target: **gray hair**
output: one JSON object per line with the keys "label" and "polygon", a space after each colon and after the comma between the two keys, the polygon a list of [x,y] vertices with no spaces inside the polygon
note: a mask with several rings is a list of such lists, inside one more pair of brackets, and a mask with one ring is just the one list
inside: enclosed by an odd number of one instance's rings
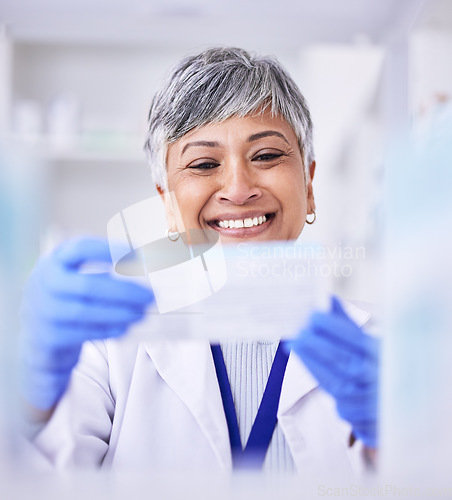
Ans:
{"label": "gray hair", "polygon": [[286,120],[295,132],[304,163],[306,179],[309,179],[309,167],[314,158],[312,134],[312,123],[309,110],[304,98],[294,81],[276,59],[269,57],[260,57],[237,48],[211,48],[193,56],[186,57],[175,66],[164,85],[154,96],[148,117],[149,129],[145,145],[154,181],[164,189],[168,190],[167,180],[166,157],[168,146],[192,130],[213,122],[221,122],[233,116],[243,117],[270,109],[272,115],[279,115]]}

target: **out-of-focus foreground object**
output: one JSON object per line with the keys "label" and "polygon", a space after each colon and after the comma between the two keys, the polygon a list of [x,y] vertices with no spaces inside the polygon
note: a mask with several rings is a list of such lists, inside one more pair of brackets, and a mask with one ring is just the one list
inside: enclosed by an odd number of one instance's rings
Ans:
{"label": "out-of-focus foreground object", "polygon": [[388,285],[387,290],[388,320],[384,357],[384,362],[381,464],[385,473],[405,483],[419,486],[424,492],[435,487],[437,491],[450,486],[450,450],[452,446],[452,401],[451,397],[452,371],[451,357],[452,347],[452,317],[450,313],[452,270],[451,258],[452,238],[450,231],[452,223],[452,207],[450,187],[452,183],[452,103],[440,98],[421,118],[416,131],[397,145],[390,154],[387,172],[387,258]]}
{"label": "out-of-focus foreground object", "polygon": [[18,314],[21,288],[38,252],[37,244],[39,227],[39,204],[33,198],[36,180],[34,175],[36,171],[33,164],[15,154],[7,153],[4,145],[0,143],[0,316],[0,409],[0,480],[3,489],[7,488],[9,479],[17,458],[17,442],[14,438],[14,426],[18,417],[16,348],[19,329]]}

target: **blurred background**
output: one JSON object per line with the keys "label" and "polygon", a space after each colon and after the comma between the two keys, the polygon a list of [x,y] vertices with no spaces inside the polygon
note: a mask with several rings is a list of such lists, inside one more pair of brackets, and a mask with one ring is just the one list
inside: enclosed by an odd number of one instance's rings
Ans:
{"label": "blurred background", "polygon": [[[310,105],[314,121],[317,167],[314,184],[317,207],[317,222],[303,231],[305,241],[320,242],[353,268],[352,275],[336,283],[338,293],[347,298],[380,303],[384,292],[381,253],[383,237],[385,169],[384,153],[389,140],[407,123],[418,124],[420,132],[436,108],[452,96],[452,0],[254,0],[246,2],[235,0],[127,0],[1,0],[0,9],[0,303],[2,318],[16,307],[22,283],[39,254],[66,237],[84,234],[106,236],[106,223],[115,213],[131,204],[156,194],[143,151],[147,114],[154,91],[173,64],[183,56],[213,45],[232,45],[277,57],[293,76]],[[411,178],[405,173],[395,179],[396,197],[410,187]],[[8,349],[1,349],[3,366],[8,366]],[[5,331],[16,326],[12,317],[2,325]],[[398,220],[400,230],[404,223],[403,215]]]}

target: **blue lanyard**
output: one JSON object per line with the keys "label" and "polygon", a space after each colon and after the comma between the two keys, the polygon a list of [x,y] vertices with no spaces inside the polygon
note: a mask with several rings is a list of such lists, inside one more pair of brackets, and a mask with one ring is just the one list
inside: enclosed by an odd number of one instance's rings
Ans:
{"label": "blue lanyard", "polygon": [[277,421],[277,413],[283,379],[289,355],[283,348],[280,341],[272,366],[260,406],[245,448],[242,447],[237,418],[231,389],[223,356],[220,345],[211,345],[211,347],[228,427],[234,469],[243,468],[249,468],[258,469],[262,467]]}

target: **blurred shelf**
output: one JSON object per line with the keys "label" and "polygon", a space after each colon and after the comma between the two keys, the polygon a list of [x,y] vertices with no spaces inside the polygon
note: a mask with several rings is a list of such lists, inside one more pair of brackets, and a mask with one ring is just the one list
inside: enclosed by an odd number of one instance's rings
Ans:
{"label": "blurred shelf", "polygon": [[144,137],[140,135],[106,134],[92,134],[66,138],[58,138],[46,135],[34,136],[10,136],[10,145],[15,149],[20,149],[37,159],[58,164],[70,162],[89,163],[93,162],[138,163],[146,163],[146,156],[143,149],[144,143]]}

